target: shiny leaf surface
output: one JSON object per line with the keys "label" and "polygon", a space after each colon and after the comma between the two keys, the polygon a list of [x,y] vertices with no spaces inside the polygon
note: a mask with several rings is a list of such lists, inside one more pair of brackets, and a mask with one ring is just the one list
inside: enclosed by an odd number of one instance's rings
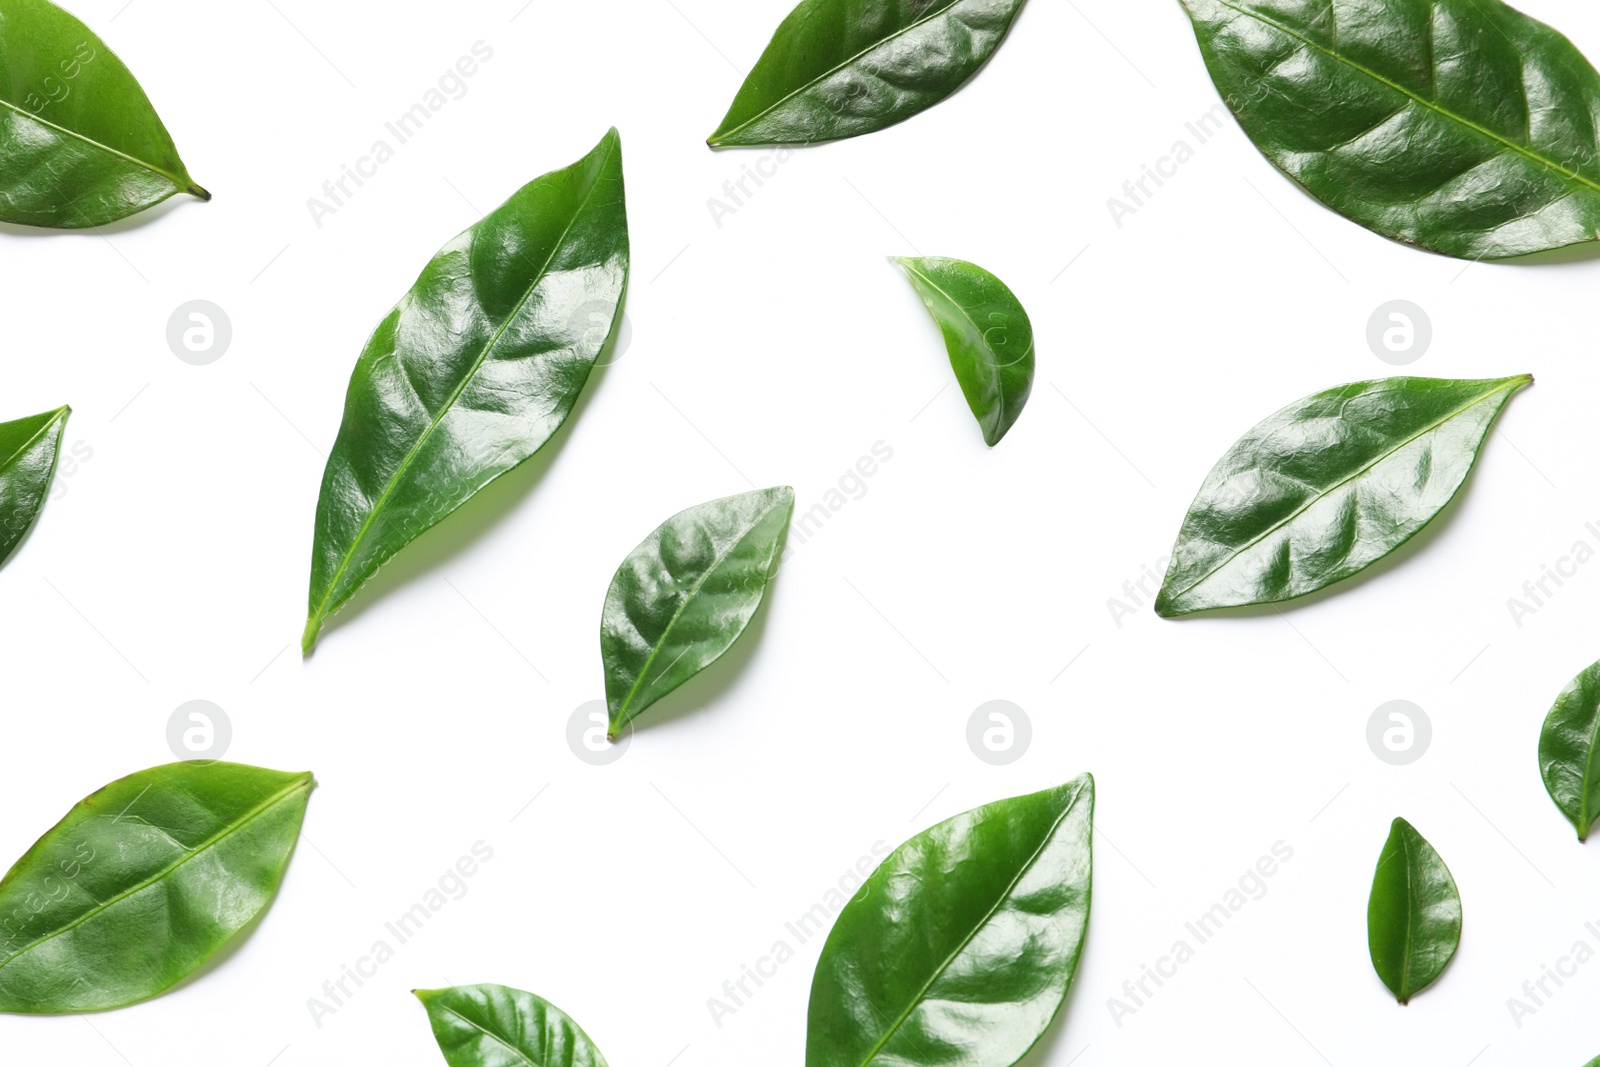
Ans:
{"label": "shiny leaf surface", "polygon": [[969,407],[978,421],[987,445],[995,446],[1017,420],[1032,390],[1035,363],[1032,326],[1024,308],[1006,285],[985,269],[961,260],[933,257],[898,257],[893,260],[901,266],[941,330],[953,369]]}
{"label": "shiny leaf surface", "polygon": [[1596,240],[1600,232],[1600,74],[1562,34],[1494,0],[1184,0],[1213,80],[1247,134],[1272,162],[1328,207],[1387,237],[1444,254],[1471,259],[1507,257]]}
{"label": "shiny leaf surface", "polygon": [[0,424],[0,565],[4,564],[24,538],[43,509],[56,467],[60,443],[71,408],[63,407],[39,415]]}
{"label": "shiny leaf surface", "polygon": [[[620,138],[613,128],[590,154],[571,167],[537,178],[443,248],[370,338],[351,379],[342,425],[326,467],[317,514],[304,651],[310,651],[324,622],[396,552],[544,446],[568,417],[598,358],[616,335],[628,278],[629,250]],[[604,336],[592,324],[598,314],[611,324]]]}
{"label": "shiny leaf surface", "polygon": [[775,487],[711,501],[688,509],[667,520],[628,555],[613,577],[602,612],[601,643],[612,739],[636,716],[724,654],[745,630],[762,601],[779,560],[779,549],[794,507],[794,492],[789,487]]}
{"label": "shiny leaf surface", "polygon": [[276,892],[295,846],[313,781],[309,773],[294,774],[229,763],[183,762],[156,767],[119,779],[80,802],[14,865],[0,883],[0,1011],[35,1013],[82,1012],[121,1007],[159,994],[194,972],[263,912]]}
{"label": "shiny leaf surface", "polygon": [[1600,753],[1596,750],[1600,735],[1600,663],[1594,663],[1573,678],[1558,696],[1544,723],[1539,743],[1539,760],[1541,775],[1552,799],[1575,828],[1580,840],[1585,840],[1600,812]]}
{"label": "shiny leaf surface", "polygon": [[1462,925],[1462,909],[1455,881],[1438,853],[1408,822],[1397,817],[1380,856],[1370,896],[1368,912],[1369,946],[1372,962],[1380,978],[1402,1005],[1436,981],[1458,949]]}
{"label": "shiny leaf surface", "polygon": [[211,195],[193,182],[149,99],[122,61],[77,18],[46,0],[0,0],[0,221],[47,227],[76,228],[102,225],[128,216],[183,192],[207,201]]}
{"label": "shiny leaf surface", "polygon": [[439,1046],[449,1067],[607,1067],[606,1061],[582,1029],[566,1014],[536,995],[500,985],[484,984],[414,992],[426,1009]]}
{"label": "shiny leaf surface", "polygon": [[1263,421],[1236,443],[1212,469],[1185,517],[1155,609],[1169,617],[1215,608],[1283,601],[1318,590],[1357,573],[1405,543],[1442,510],[1465,481],[1494,419],[1514,391],[1533,380],[1522,375],[1492,380],[1393,378],[1347,384],[1297,401]]}
{"label": "shiny leaf surface", "polygon": [[1091,905],[1093,779],[1085,775],[1054,789],[992,803],[946,821],[911,838],[889,855],[841,912],[822,950],[811,988],[806,1058],[809,1067],[1007,1067],[1022,1058],[1048,1027],[1064,1001],[1082,951]]}
{"label": "shiny leaf surface", "polygon": [[707,141],[713,147],[816,143],[861,135],[893,125],[944,100],[969,80],[998,49],[1025,0],[804,0],[785,19],[740,89],[722,123]]}

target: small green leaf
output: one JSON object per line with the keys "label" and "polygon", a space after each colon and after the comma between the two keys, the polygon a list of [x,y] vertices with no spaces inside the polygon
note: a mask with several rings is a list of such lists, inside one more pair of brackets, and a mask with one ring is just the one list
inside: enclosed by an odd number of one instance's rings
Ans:
{"label": "small green leaf", "polygon": [[1496,0],[1363,0],[1358,4],[1319,0],[1184,0],[1212,79],[1245,131],[1269,160],[1325,205],[1381,235],[1436,252],[1472,260],[1508,257],[1595,240],[1600,233],[1600,159],[1595,134],[1600,125],[1600,74],[1564,35]]}
{"label": "small green leaf", "polygon": [[[317,511],[307,622],[301,646],[309,654],[324,623],[395,553],[543,447],[568,418],[598,358],[617,334],[628,277],[629,249],[620,137],[613,128],[589,155],[570,167],[537,178],[444,247],[370,338],[351,379],[342,425],[327,464]],[[604,337],[593,327],[597,314],[611,325]]]}
{"label": "small green leaf", "polygon": [[1450,380],[1401,377],[1353,383],[1309,396],[1268,417],[1237,442],[1212,469],[1184,519],[1156,605],[1157,613],[1170,617],[1216,608],[1277,602],[1302,596],[1350,577],[1400,547],[1440,513],[1465,482],[1496,416],[1514,392],[1533,381],[1529,374],[1490,380]]}
{"label": "small green leaf", "polygon": [[1063,1004],[1080,959],[1090,913],[1094,784],[1085,774],[1058,788],[992,803],[946,821],[911,838],[889,855],[839,914],[822,950],[810,991],[806,1067],[1009,1067],[1019,1061],[1044,1033]]}
{"label": "small green leaf", "polygon": [[562,1011],[536,995],[500,985],[484,984],[414,992],[426,1009],[438,1044],[449,1067],[607,1067],[606,1061],[582,1029]]}
{"label": "small green leaf", "polygon": [[1581,841],[1585,839],[1600,813],[1600,715],[1600,661],[1584,669],[1559,694],[1544,723],[1539,743],[1539,759],[1541,775],[1551,798],[1574,826]]}
{"label": "small green leaf", "polygon": [[777,487],[719,499],[687,509],[666,521],[628,555],[614,576],[606,596],[601,625],[601,643],[612,739],[635,717],[724,654],[743,633],[760,604],[779,561],[779,548],[794,508],[793,489]]}
{"label": "small green leaf", "polygon": [[0,221],[47,227],[74,228],[99,226],[126,217],[183,192],[207,201],[211,195],[192,181],[168,133],[140,85],[120,59],[77,18],[47,0],[0,0],[0,195]]}
{"label": "small green leaf", "polygon": [[803,0],[784,20],[743,84],[722,123],[707,141],[713,147],[816,143],[861,135],[891,126],[944,100],[969,80],[998,49],[1025,0]]}
{"label": "small green leaf", "polygon": [[1380,857],[1373,883],[1368,910],[1369,946],[1372,962],[1379,977],[1403,1005],[1438,978],[1458,950],[1462,926],[1462,908],[1457,888],[1449,870],[1434,848],[1405,820],[1396,818]]}
{"label": "small green leaf", "polygon": [[312,776],[219,762],[183,762],[156,767],[119,779],[80,802],[0,879],[0,1011],[45,1014],[86,1012],[120,1007],[155,996],[196,971],[260,915],[274,896],[294,851],[313,781]]}
{"label": "small green leaf", "polygon": [[4,564],[25,537],[43,509],[56,467],[61,439],[71,409],[65,406],[39,415],[0,424],[0,565]]}
{"label": "small green leaf", "polygon": [[1018,418],[1032,390],[1035,363],[1031,322],[1019,301],[1001,280],[982,268],[964,261],[937,257],[895,257],[940,328],[958,382],[989,446],[998,444]]}

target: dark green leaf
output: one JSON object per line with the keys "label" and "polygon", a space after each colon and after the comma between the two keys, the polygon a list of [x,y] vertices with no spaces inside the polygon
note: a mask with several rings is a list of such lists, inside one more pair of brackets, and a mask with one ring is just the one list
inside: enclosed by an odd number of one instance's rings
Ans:
{"label": "dark green leaf", "polygon": [[43,508],[56,467],[60,443],[71,408],[64,407],[38,415],[0,424],[0,565],[5,562],[27,534]]}
{"label": "dark green leaf", "polygon": [[[628,278],[629,250],[620,138],[613,128],[590,154],[572,166],[536,179],[441,250],[369,340],[352,377],[340,431],[326,467],[317,514],[307,623],[302,646],[309,653],[324,622],[389,558],[493,481],[531,457],[556,433],[571,411],[596,361],[616,335]],[[609,317],[610,331],[603,337],[592,325],[597,307]]]}
{"label": "dark green leaf", "polygon": [[742,634],[761,603],[778,562],[778,551],[794,508],[793,489],[777,487],[719,499],[687,509],[666,521],[628,555],[612,579],[603,608],[601,643],[612,739],[632,719],[724,654]]}
{"label": "dark green leaf", "polygon": [[0,0],[0,221],[61,228],[94,227],[126,217],[184,191],[205,201],[211,195],[192,181],[168,133],[137,81],[118,57],[77,18],[46,0]]}
{"label": "dark green leaf", "polygon": [[606,1067],[606,1061],[582,1029],[559,1009],[534,994],[498,985],[486,984],[414,991],[425,1007],[438,1044],[449,1067]]}
{"label": "dark green leaf", "polygon": [[823,948],[810,991],[806,1067],[1006,1067],[1019,1061],[1043,1034],[1064,1001],[1081,955],[1091,904],[1093,779],[1084,775],[1058,788],[990,804],[946,821],[906,841],[885,860],[841,912]]}
{"label": "dark green leaf", "polygon": [[309,773],[294,774],[228,763],[185,762],[160,766],[119,779],[80,802],[12,867],[0,884],[0,1011],[31,1013],[87,1012],[124,1006],[160,994],[196,970],[261,914],[274,896],[295,847],[313,780]]}
{"label": "dark green leaf", "polygon": [[1459,947],[1462,924],[1462,908],[1454,879],[1436,850],[1405,820],[1396,818],[1380,857],[1368,905],[1369,951],[1378,976],[1402,1004],[1436,981]]}
{"label": "dark green leaf", "polygon": [[1495,0],[1367,0],[1357,3],[1322,0],[1184,0],[1213,80],[1248,135],[1271,161],[1327,206],[1388,238],[1472,260],[1507,257],[1595,240],[1600,232],[1600,74],[1563,35]]}
{"label": "dark green leaf", "polygon": [[746,79],[717,131],[707,141],[713,147],[816,143],[861,135],[888,127],[944,100],[969,80],[998,49],[1024,0],[803,0],[784,21]]}
{"label": "dark green leaf", "polygon": [[1541,774],[1549,794],[1577,831],[1580,840],[1585,840],[1600,812],[1600,731],[1600,663],[1594,663],[1578,674],[1560,693],[1544,722],[1539,745],[1539,759]]}
{"label": "dark green leaf", "polygon": [[1443,509],[1466,480],[1494,419],[1514,391],[1532,381],[1529,375],[1490,380],[1394,378],[1354,383],[1309,396],[1273,414],[1236,443],[1212,469],[1185,517],[1155,609],[1169,617],[1215,608],[1282,601],[1307,594],[1351,576],[1404,544]]}
{"label": "dark green leaf", "polygon": [[933,257],[896,257],[940,328],[960,387],[990,447],[996,445],[1014,424],[1031,393],[1035,363],[1032,326],[1023,306],[1003,282],[988,271],[962,260]]}

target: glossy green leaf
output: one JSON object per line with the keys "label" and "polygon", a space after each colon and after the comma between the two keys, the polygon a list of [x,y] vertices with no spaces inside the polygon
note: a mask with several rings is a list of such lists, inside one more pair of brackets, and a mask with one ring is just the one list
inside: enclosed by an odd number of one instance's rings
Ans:
{"label": "glossy green leaf", "polygon": [[1492,423],[1513,392],[1532,381],[1529,375],[1487,380],[1392,378],[1348,384],[1307,397],[1270,416],[1237,442],[1212,469],[1185,517],[1155,608],[1160,615],[1171,617],[1214,608],[1283,601],[1310,593],[1356,574],[1410,539],[1448,504],[1468,476]]}
{"label": "glossy green leaf", "polygon": [[1600,672],[1600,662],[1583,669],[1559,694],[1544,723],[1539,743],[1539,760],[1541,775],[1552,799],[1575,828],[1580,840],[1585,840],[1600,812]]}
{"label": "glossy green leaf", "polygon": [[810,991],[806,1067],[1008,1067],[1020,1060],[1044,1033],[1064,1001],[1082,951],[1091,904],[1093,779],[1084,775],[1058,788],[992,803],[946,821],[911,838],[889,855],[841,912],[822,950]]}
{"label": "glossy green leaf", "polygon": [[815,143],[858,136],[894,125],[944,100],[969,80],[998,49],[1025,0],[803,0],[785,19],[740,89],[717,131],[707,141],[713,147]]}
{"label": "glossy green leaf", "polygon": [[1031,322],[1019,301],[1001,280],[979,266],[960,260],[935,257],[895,257],[941,330],[956,378],[989,446],[998,444],[1018,418],[1032,390],[1035,360]]}
{"label": "glossy green leaf", "polygon": [[[352,376],[340,431],[326,468],[317,512],[308,613],[302,648],[309,653],[325,621],[396,552],[544,446],[567,419],[599,356],[611,344],[620,322],[629,269],[629,249],[620,137],[613,128],[590,154],[571,167],[537,178],[442,249],[370,338]],[[611,327],[603,338],[592,325],[599,308]]]}
{"label": "glossy green leaf", "polygon": [[500,985],[488,984],[414,991],[427,1010],[433,1032],[449,1067],[606,1067],[606,1061],[583,1030],[568,1015],[536,995]]}
{"label": "glossy green leaf", "polygon": [[1562,34],[1494,0],[1184,0],[1213,80],[1243,128],[1266,157],[1326,206],[1387,237],[1448,255],[1473,259],[1507,257],[1596,240],[1600,233],[1600,74]]}
{"label": "glossy green leaf", "polygon": [[775,487],[716,500],[687,509],[667,520],[630,553],[614,575],[605,600],[601,626],[601,644],[612,740],[635,717],[724,654],[745,630],[759,606],[779,561],[779,548],[793,512],[794,494],[790,487]]}
{"label": "glossy green leaf", "polygon": [[61,439],[71,408],[64,407],[38,415],[0,424],[0,565],[4,564],[24,538],[37,519],[46,501],[56,467]]}
{"label": "glossy green leaf", "polygon": [[1406,820],[1397,818],[1380,856],[1373,883],[1368,910],[1369,949],[1376,973],[1402,1005],[1437,980],[1458,949],[1462,925],[1462,908],[1454,878],[1435,850]]}
{"label": "glossy green leaf", "polygon": [[157,995],[194,972],[268,908],[295,848],[313,777],[221,762],[184,762],[155,767],[118,780],[81,801],[0,879],[0,1011],[31,1013],[85,1012],[120,1007]]}
{"label": "glossy green leaf", "polygon": [[183,192],[208,201],[211,195],[192,181],[168,133],[139,84],[119,58],[77,18],[46,0],[0,0],[0,221],[39,226],[69,228],[97,226],[123,218]]}

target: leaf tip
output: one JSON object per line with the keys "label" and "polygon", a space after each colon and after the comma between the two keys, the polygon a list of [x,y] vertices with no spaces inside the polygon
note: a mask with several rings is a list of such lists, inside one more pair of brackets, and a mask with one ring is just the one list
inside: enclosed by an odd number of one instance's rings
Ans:
{"label": "leaf tip", "polygon": [[303,658],[308,658],[311,654],[319,636],[322,620],[314,615],[309,617],[302,635],[301,646]]}

